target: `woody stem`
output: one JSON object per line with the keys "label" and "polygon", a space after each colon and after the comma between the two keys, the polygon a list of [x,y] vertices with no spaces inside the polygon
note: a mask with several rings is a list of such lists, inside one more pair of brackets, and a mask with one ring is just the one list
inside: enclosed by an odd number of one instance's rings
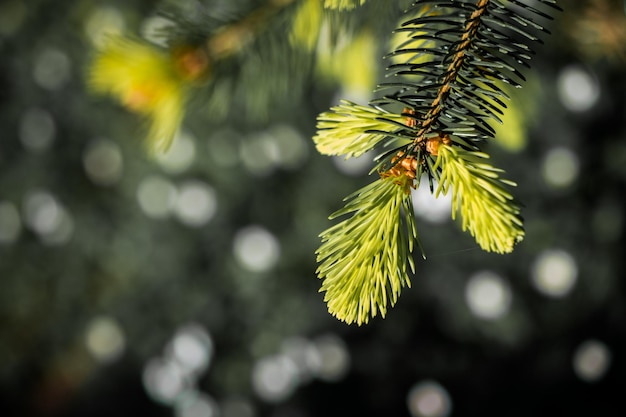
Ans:
{"label": "woody stem", "polygon": [[465,22],[465,27],[460,41],[457,45],[452,59],[446,70],[444,79],[433,100],[428,111],[422,120],[420,128],[413,143],[417,145],[425,140],[427,134],[431,132],[433,123],[437,120],[444,107],[445,102],[465,60],[473,39],[481,23],[480,19],[486,11],[489,0],[479,0],[476,5],[476,8]]}

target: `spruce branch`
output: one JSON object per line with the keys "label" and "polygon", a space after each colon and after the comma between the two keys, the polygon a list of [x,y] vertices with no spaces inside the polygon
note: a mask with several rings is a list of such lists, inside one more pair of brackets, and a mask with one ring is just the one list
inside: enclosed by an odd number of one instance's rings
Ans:
{"label": "spruce branch", "polygon": [[[423,174],[427,175],[431,189],[436,195],[452,193],[452,218],[460,216],[463,230],[468,231],[485,251],[508,254],[525,235],[519,205],[507,189],[516,184],[500,177],[502,171],[487,163],[488,155],[481,150],[482,143],[494,136],[493,121],[500,123],[509,98],[501,84],[520,87],[533,52],[529,44],[541,42],[540,35],[549,32],[540,21],[551,19],[550,10],[561,10],[553,0],[424,0],[415,2],[407,12],[410,17],[399,28],[395,48],[388,56],[392,61],[386,72],[395,80],[379,85],[378,92],[383,95],[371,101],[369,107],[345,102],[318,117],[318,132],[314,139],[319,152],[332,155],[358,156],[382,144],[388,149],[375,159],[381,185],[396,187],[396,198],[409,196],[411,188],[417,187]],[[353,217],[323,233],[318,258],[322,263],[318,270],[329,311],[346,322],[367,323],[366,315],[386,312],[386,303],[374,302],[381,299],[380,286],[373,286],[364,274],[371,273],[380,282],[380,271],[385,271],[384,282],[408,282],[405,269],[397,263],[408,252],[390,253],[395,250],[403,251],[406,246],[378,240],[396,236],[388,231],[401,226],[396,203],[390,204],[391,199],[380,198],[380,193],[359,192],[341,213],[357,211]],[[412,210],[405,210],[402,221],[414,227]],[[396,284],[391,294],[398,296]],[[357,238],[347,231],[358,231]],[[413,267],[411,256],[405,261]],[[399,223],[391,227],[388,221]]]}
{"label": "spruce branch", "polygon": [[[320,235],[323,243],[317,251],[317,259],[320,264],[317,271],[319,278],[324,280],[320,290],[324,292],[330,314],[347,323],[365,324],[379,312],[384,317],[388,308],[395,304],[403,287],[410,286],[407,263],[414,273],[414,264],[411,254],[417,240],[411,196],[391,178],[381,178],[346,198],[348,202],[344,208],[331,215],[331,219],[341,216],[351,214],[349,218],[329,228]],[[405,186],[411,179],[405,176],[402,180]]]}
{"label": "spruce branch", "polygon": [[339,105],[331,108],[329,112],[325,112],[319,115],[317,120],[317,134],[312,138],[319,152],[328,155],[345,155],[346,159],[352,157],[358,157],[376,147],[380,141],[386,138],[385,132],[393,128],[393,122],[401,126],[406,118],[400,114],[394,114],[369,106],[359,105],[343,99]]}
{"label": "spruce branch", "polygon": [[111,96],[129,110],[143,117],[149,126],[146,137],[146,147],[151,154],[167,151],[184,118],[187,102],[192,91],[211,79],[216,64],[240,52],[269,23],[271,18],[291,4],[295,0],[269,0],[239,20],[222,26],[206,35],[202,43],[181,37],[179,32],[173,31],[170,39],[164,41],[165,47],[160,47],[135,37],[126,35],[111,36],[103,46],[96,51],[88,69],[87,84],[93,93]]}
{"label": "spruce branch", "polygon": [[515,183],[500,178],[499,174],[504,172],[488,164],[484,161],[490,157],[485,153],[465,150],[461,148],[448,145],[440,144],[438,148],[438,158],[434,168],[441,167],[441,173],[438,178],[438,186],[434,195],[452,193],[452,218],[455,219],[458,212],[462,218],[462,230],[468,230],[483,250],[502,254],[511,252],[515,244],[523,239],[524,235],[523,225],[519,216],[520,208],[510,193],[506,190],[504,186],[515,186]]}
{"label": "spruce branch", "polygon": [[[537,17],[549,20],[548,14],[522,1],[501,1],[497,0],[457,1],[426,0],[416,2],[410,12],[420,14],[406,22],[397,30],[410,40],[388,55],[396,61],[388,69],[388,75],[400,78],[398,82],[383,83],[378,91],[394,90],[392,94],[387,94],[371,103],[382,107],[394,106],[399,102],[414,109],[417,115],[414,131],[414,144],[418,145],[434,132],[462,136],[466,146],[477,149],[479,143],[493,136],[494,131],[489,122],[493,120],[498,122],[508,97],[498,85],[503,82],[518,87],[524,78],[519,68],[529,66],[528,62],[534,52],[526,43],[539,42],[538,32],[548,32],[536,21]],[[548,7],[557,8],[553,0],[540,0],[535,3]],[[416,63],[416,54],[421,57]]]}
{"label": "spruce branch", "polygon": [[[149,152],[165,151],[169,148],[183,118],[190,85],[194,78],[201,76],[196,65],[188,66],[186,62],[195,62],[192,56],[188,57],[167,52],[145,42],[128,37],[112,36],[106,43],[93,60],[88,77],[88,85],[93,92],[112,96],[128,109],[144,117],[149,126],[146,141]],[[206,62],[200,72],[206,70]]]}

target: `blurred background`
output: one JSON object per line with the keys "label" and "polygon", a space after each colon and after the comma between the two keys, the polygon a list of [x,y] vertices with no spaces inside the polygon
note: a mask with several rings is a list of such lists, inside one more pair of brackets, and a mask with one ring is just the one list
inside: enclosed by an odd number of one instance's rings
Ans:
{"label": "blurred background", "polygon": [[427,259],[416,258],[416,274],[393,310],[363,326],[348,326],[328,315],[315,272],[318,234],[331,224],[326,217],[341,206],[344,197],[370,181],[371,155],[350,161],[318,155],[312,143],[316,116],[344,98],[367,103],[388,62],[380,58],[390,50],[391,33],[409,2],[368,1],[349,23],[359,29],[341,39],[332,59],[322,46],[284,49],[288,13],[238,57],[229,61],[196,93],[175,143],[168,153],[150,159],[142,145],[141,121],[111,100],[90,94],[85,87],[86,69],[105,32],[135,33],[157,43],[156,29],[175,24],[156,11],[174,9],[190,31],[247,13],[260,2],[249,1],[45,0],[4,0],[0,8],[0,416],[67,417],[94,416],[263,417],[395,416],[400,417],[626,415],[626,294],[624,289],[626,148],[626,6],[622,0],[559,1],[564,10],[550,26],[552,33],[538,49],[524,89],[514,91],[504,125],[487,151],[518,185],[514,193],[523,202],[527,236],[511,255],[485,254],[450,218],[450,202],[445,198],[434,200],[425,186],[413,192],[419,231]]}

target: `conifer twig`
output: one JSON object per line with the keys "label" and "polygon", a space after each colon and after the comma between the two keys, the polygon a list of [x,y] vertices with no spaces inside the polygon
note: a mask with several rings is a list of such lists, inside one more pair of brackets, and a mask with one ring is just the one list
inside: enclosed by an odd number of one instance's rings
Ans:
{"label": "conifer twig", "polygon": [[[388,69],[388,75],[397,79],[380,85],[379,91],[392,91],[371,101],[369,107],[344,101],[318,117],[318,133],[313,138],[319,152],[331,155],[359,156],[371,149],[384,147],[374,170],[380,175],[380,190],[396,185],[398,198],[410,199],[411,189],[419,186],[422,174],[426,174],[431,190],[437,195],[450,193],[452,197],[452,219],[460,215],[462,228],[471,234],[483,250],[508,254],[525,235],[519,205],[506,188],[516,184],[499,177],[503,171],[487,163],[488,155],[480,150],[481,143],[495,135],[491,120],[499,122],[508,98],[500,84],[505,83],[518,87],[525,78],[519,69],[527,66],[533,52],[527,44],[539,41],[538,32],[549,33],[537,19],[552,19],[545,8],[559,9],[554,0],[419,0],[406,12],[418,14],[402,24],[399,31],[407,37],[389,56],[395,59]],[[389,221],[412,225],[414,213],[405,205],[403,219],[397,215],[397,206],[376,194],[360,192],[352,195],[343,212],[353,213],[352,217],[324,232],[318,255],[318,276],[324,279],[321,290],[326,292],[325,300],[332,315],[348,322],[364,323],[366,314],[384,313],[388,305],[379,285],[389,285],[385,290],[393,294],[391,306],[395,303],[400,287],[393,283],[407,282],[406,269],[398,265],[398,254],[412,267],[413,263],[411,252],[397,234],[382,231],[392,230]]]}

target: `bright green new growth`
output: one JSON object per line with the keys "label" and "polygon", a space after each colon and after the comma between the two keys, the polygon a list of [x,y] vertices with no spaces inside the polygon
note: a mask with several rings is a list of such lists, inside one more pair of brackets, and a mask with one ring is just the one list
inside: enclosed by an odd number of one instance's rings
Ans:
{"label": "bright green new growth", "polygon": [[359,105],[343,99],[340,105],[331,108],[331,111],[320,114],[317,120],[317,134],[312,138],[319,152],[326,155],[345,155],[346,159],[352,157],[357,157],[371,150],[382,140],[389,136],[383,132],[388,132],[395,122],[401,124],[406,120],[402,115],[394,114],[369,106]]}
{"label": "bright green new growth", "polygon": [[364,4],[366,0],[324,0],[324,8],[328,9],[345,10],[350,10]]}
{"label": "bright green new growth", "polygon": [[499,173],[504,172],[484,162],[489,156],[484,153],[464,150],[458,147],[447,146],[442,144],[438,148],[439,153],[436,166],[442,166],[436,195],[452,192],[452,218],[455,219],[457,212],[461,215],[463,231],[468,230],[483,250],[499,253],[508,253],[512,251],[515,244],[523,239],[524,233],[522,222],[519,216],[520,210],[512,195],[502,187],[506,185],[515,186],[515,183],[500,178]]}
{"label": "bright green new growth", "polygon": [[[529,44],[540,42],[540,34],[549,32],[541,23],[551,19],[551,12],[560,9],[553,0],[417,0],[406,12],[408,17],[397,30],[386,74],[390,80],[377,86],[377,97],[365,107],[346,101],[317,117],[318,134],[313,138],[320,154],[356,157],[376,148],[382,151],[374,160],[376,165],[370,173],[378,173],[381,179],[352,195],[346,207],[334,216],[351,213],[351,217],[325,231],[317,254],[320,265],[317,271],[330,313],[348,323],[366,323],[379,312],[384,316],[388,307],[394,305],[402,287],[409,285],[407,265],[413,270],[412,249],[417,238],[410,192],[424,175],[432,188],[437,182],[436,195],[450,193],[452,197],[452,218],[460,217],[462,228],[470,233],[483,250],[508,254],[524,236],[519,204],[506,189],[516,184],[500,177],[502,171],[487,163],[488,154],[481,152],[484,142],[493,138],[496,132],[490,123],[501,122],[509,98],[502,85],[519,87],[525,79],[522,73],[534,53]],[[356,2],[326,0],[325,7],[343,7]]]}
{"label": "bright green new growth", "polygon": [[403,286],[411,287],[406,264],[414,271],[414,265],[411,254],[417,237],[414,221],[411,196],[405,192],[406,188],[397,184],[398,180],[409,181],[407,177],[397,178],[380,178],[345,199],[349,201],[344,208],[331,215],[331,219],[348,213],[352,216],[321,233],[322,244],[317,251],[317,259],[320,263],[317,272],[320,279],[324,279],[320,292],[326,291],[325,298],[330,313],[348,324],[355,322],[359,325],[366,323],[379,312],[384,317],[388,308],[395,304]]}

